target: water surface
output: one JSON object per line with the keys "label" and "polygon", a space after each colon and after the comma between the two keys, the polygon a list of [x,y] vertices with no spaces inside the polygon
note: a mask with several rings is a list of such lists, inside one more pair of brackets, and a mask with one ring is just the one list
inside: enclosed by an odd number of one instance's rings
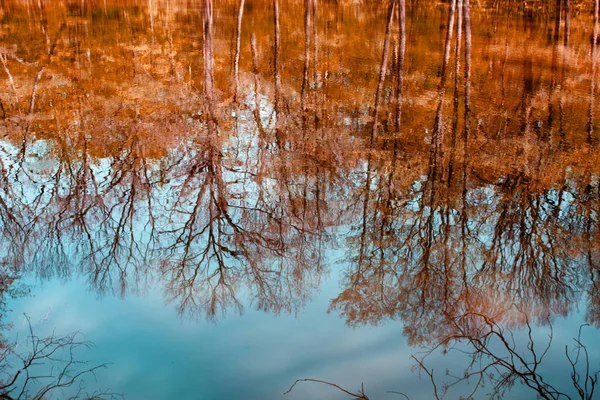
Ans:
{"label": "water surface", "polygon": [[[0,135],[0,254],[3,336],[2,390],[13,398],[34,398],[40,389],[61,381],[56,359],[27,368],[15,357],[30,354],[32,331],[38,339],[80,332],[95,346],[77,349],[71,373],[109,364],[41,397],[60,398],[77,393],[136,399],[256,399],[349,398],[348,394],[326,383],[302,382],[284,395],[297,379],[314,378],[372,398],[410,397],[593,398],[600,361],[600,331],[599,138],[597,78],[600,30],[592,1],[511,2],[315,1],[34,1],[5,0],[0,5],[1,108]],[[27,380],[27,370],[43,376],[35,381]]]}

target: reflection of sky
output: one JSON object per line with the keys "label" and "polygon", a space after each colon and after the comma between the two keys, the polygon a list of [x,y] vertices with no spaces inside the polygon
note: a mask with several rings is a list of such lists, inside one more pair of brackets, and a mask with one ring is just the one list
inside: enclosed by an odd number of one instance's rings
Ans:
{"label": "reflection of sky", "polygon": [[[414,398],[430,398],[431,387],[426,377],[419,380],[418,373],[410,370],[415,364],[409,357],[420,350],[408,346],[402,332],[402,321],[386,322],[377,327],[348,328],[335,312],[328,314],[329,301],[341,293],[339,271],[353,270],[347,263],[336,263],[331,266],[332,271],[306,306],[295,315],[274,315],[257,311],[247,304],[243,315],[239,316],[231,310],[215,324],[202,319],[192,321],[179,319],[174,304],[164,304],[164,290],[159,284],[144,291],[142,296],[130,294],[122,300],[109,295],[99,299],[96,292],[87,289],[88,283],[83,277],[64,282],[54,279],[36,286],[32,296],[8,304],[15,312],[8,318],[16,323],[13,334],[25,335],[24,312],[31,316],[37,335],[49,335],[55,327],[60,335],[79,330],[98,346],[86,352],[80,352],[80,357],[98,363],[111,362],[109,369],[98,373],[98,386],[127,393],[129,398],[228,399],[232,398],[265,399],[284,398],[283,394],[297,378],[315,378],[334,382],[350,390],[358,390],[362,381],[370,398],[388,398],[387,390],[406,392]],[[568,366],[564,354],[565,345],[573,345],[572,340],[584,318],[583,313],[575,313],[568,319],[555,322],[555,343],[547,357],[543,373],[548,381],[569,384]],[[348,397],[334,389],[313,383],[299,384],[285,399]],[[469,359],[454,351],[445,357],[435,354],[428,361],[442,382],[446,366],[459,375]],[[493,210],[498,197],[491,186],[470,193],[487,200]],[[50,161],[42,165],[38,159],[24,163],[44,175],[57,166]],[[100,160],[94,168],[98,181],[103,181],[111,168],[107,160]],[[155,188],[154,198],[160,201],[171,197],[168,184],[161,188]],[[596,343],[600,338],[600,332],[591,328],[584,333],[585,343]],[[22,192],[26,203],[39,192],[39,186],[32,184]],[[28,151],[41,155],[48,151],[47,143],[39,141]],[[590,346],[589,350],[593,361],[592,368],[600,367],[600,350]],[[255,149],[254,139],[241,135],[240,146]],[[492,233],[480,227],[479,240],[489,244]],[[547,330],[543,328],[536,330],[536,343],[544,343]],[[528,398],[532,392],[514,389],[511,396]],[[147,219],[147,210],[141,207],[135,211],[142,222]],[[133,231],[142,238],[146,233],[136,220]],[[417,212],[418,201],[407,203],[407,211]],[[565,213],[572,200],[565,195],[561,211]],[[2,142],[5,153],[14,154],[17,150]],[[423,183],[415,182],[413,190],[417,197]],[[340,225],[336,229],[346,233],[352,226]],[[243,287],[238,293],[242,299],[249,295]],[[342,258],[347,248],[329,258]],[[437,227],[442,222],[436,214],[433,222]],[[412,224],[408,214],[403,224]],[[233,175],[227,173],[229,182],[235,180]],[[67,254],[75,251],[67,245]],[[252,195],[246,201],[257,200]]]}
{"label": "reflection of sky", "polygon": [[[123,300],[108,296],[100,299],[85,289],[85,282],[77,279],[67,283],[50,281],[37,288],[32,296],[9,304],[14,311],[15,331],[25,332],[25,322],[17,316],[24,312],[31,316],[36,333],[47,336],[55,327],[59,334],[79,330],[97,346],[80,356],[99,362],[113,362],[108,370],[100,372],[98,376],[102,386],[129,393],[127,398],[198,398],[198,392],[206,398],[278,398],[296,378],[313,377],[331,380],[351,388],[363,380],[374,389],[380,384],[410,372],[409,350],[401,334],[401,324],[394,323],[378,328],[371,327],[352,329],[345,327],[343,320],[327,313],[328,300],[336,293],[336,278],[331,278],[314,301],[296,316],[282,315],[278,317],[249,309],[240,317],[232,313],[215,324],[204,320],[192,321],[179,319],[173,307],[164,303],[159,292],[141,297],[131,296]],[[300,386],[285,398],[301,398],[306,390],[325,390],[309,384]],[[335,392],[326,394],[329,399]]]}
{"label": "reflection of sky", "polygon": [[[371,398],[388,398],[387,390],[403,391],[415,398],[429,398],[431,391],[428,381],[410,370],[414,363],[409,357],[420,349],[408,347],[402,333],[402,322],[394,321],[375,327],[348,328],[337,315],[327,313],[329,300],[339,293],[338,276],[332,274],[323,284],[315,299],[296,315],[275,316],[247,308],[242,316],[230,313],[215,324],[204,320],[180,320],[172,305],[165,305],[160,290],[140,296],[131,295],[122,300],[111,296],[100,298],[87,290],[85,281],[76,278],[66,283],[54,280],[38,285],[31,296],[9,303],[15,327],[11,334],[24,334],[26,328],[22,313],[30,315],[38,335],[49,335],[55,328],[58,335],[80,330],[97,347],[79,353],[82,359],[112,363],[109,368],[98,373],[98,386],[128,393],[127,399],[199,399],[230,399],[235,398],[260,399],[347,398],[334,389],[312,383],[300,384],[284,398],[283,393],[298,378],[314,378],[332,381],[351,390],[359,389],[361,381]],[[555,321],[554,344],[546,359],[544,373],[550,383],[569,380],[564,350],[564,344],[571,344],[584,315],[577,313],[568,320]],[[452,351],[445,357],[436,354],[427,361],[442,377],[446,367],[460,374],[467,358]],[[600,348],[589,345],[592,367],[600,367]],[[596,343],[600,338],[598,331],[592,328],[584,331],[585,343]],[[534,331],[536,343],[544,343],[548,331],[544,328]],[[510,394],[517,396],[522,390],[515,389]]]}
{"label": "reflection of sky", "polygon": [[[298,314],[277,316],[257,311],[247,304],[243,315],[239,316],[231,310],[215,324],[202,319],[192,321],[179,319],[174,304],[165,304],[161,285],[152,286],[141,296],[130,294],[123,300],[110,296],[101,297],[87,288],[89,283],[82,276],[63,283],[55,278],[36,286],[31,296],[8,304],[15,312],[8,318],[16,323],[13,334],[25,335],[24,312],[31,316],[37,335],[46,336],[56,329],[59,335],[81,330],[97,347],[78,356],[98,363],[111,362],[110,369],[98,373],[98,386],[127,393],[129,398],[227,399],[232,398],[265,399],[283,398],[283,394],[297,378],[314,378],[334,382],[350,390],[357,390],[363,381],[370,398],[385,398],[388,390],[405,392],[415,398],[430,398],[431,386],[426,378],[419,380],[418,373],[410,371],[415,364],[409,357],[420,350],[408,346],[402,332],[402,321],[391,321],[376,327],[348,328],[335,312],[328,314],[329,301],[341,294],[339,271],[351,271],[353,267],[343,262],[332,264],[330,276],[324,279],[318,291]],[[565,345],[570,344],[584,318],[583,313],[575,313],[567,320],[558,320],[555,326],[555,343],[547,357],[543,373],[549,382],[569,383],[568,366],[564,354]],[[313,383],[299,384],[286,398],[348,398],[334,389]],[[437,354],[427,360],[442,380],[446,366],[459,375],[469,359],[453,351],[445,358]],[[486,200],[491,209],[497,209],[498,195],[491,186],[474,190],[469,194]],[[139,206],[133,230],[145,242],[147,210]],[[57,167],[49,159],[42,163],[37,158],[24,163],[42,176]],[[107,160],[100,160],[93,168],[98,181],[104,181],[112,169]],[[39,192],[39,186],[31,184],[24,188],[22,201],[29,203]],[[161,201],[173,197],[168,184],[161,188],[154,187],[154,198]],[[39,140],[27,150],[41,157],[48,152],[48,143]],[[256,147],[255,139],[241,135],[238,139],[241,147],[249,147],[250,160]],[[488,231],[482,223],[478,231],[481,243],[491,243],[493,220]],[[591,327],[584,335],[585,343],[596,343],[600,338],[600,333]],[[418,211],[418,201],[407,202],[405,225],[413,224],[409,213]],[[592,369],[599,367],[600,350],[590,346],[589,350],[593,360]],[[536,343],[544,343],[547,330],[542,328],[535,331]],[[4,142],[0,142],[7,154],[16,155],[17,149]],[[249,180],[247,202],[256,201],[252,193],[256,187]],[[564,214],[573,201],[567,194],[561,205]],[[71,263],[77,260],[70,243],[65,248]],[[413,192],[418,199],[423,182],[415,182]],[[341,259],[348,249],[343,248],[329,257]],[[337,227],[338,232],[349,232],[352,224]],[[442,222],[439,214],[434,214],[434,226],[439,227]],[[248,297],[248,289],[241,288],[238,293],[241,298]],[[226,173],[228,181],[235,181],[235,174]],[[520,392],[516,388],[510,394],[519,397]],[[275,190],[267,183],[264,187],[269,191]],[[168,208],[164,203],[156,208]]]}

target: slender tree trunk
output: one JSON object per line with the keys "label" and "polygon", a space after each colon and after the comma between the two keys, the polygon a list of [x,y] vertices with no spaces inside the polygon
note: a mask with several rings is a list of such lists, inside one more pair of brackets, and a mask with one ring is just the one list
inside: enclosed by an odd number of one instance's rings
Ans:
{"label": "slender tree trunk", "polygon": [[397,68],[397,82],[396,115],[396,133],[399,134],[401,129],[402,103],[403,103],[403,81],[404,83],[403,75],[405,59],[406,43],[406,29],[405,0],[398,0],[398,10],[399,32],[399,46]]}
{"label": "slender tree trunk", "polygon": [[593,31],[591,49],[592,67],[590,91],[589,112],[588,110],[589,118],[587,130],[588,136],[588,143],[592,143],[594,138],[594,113],[595,101],[596,81],[595,83],[597,64],[597,44],[599,32],[598,31],[598,20],[599,16],[600,0],[595,0],[593,23],[594,24]]}
{"label": "slender tree trunk", "polygon": [[462,0],[457,0],[457,7],[458,11],[457,16],[457,35],[455,51],[455,67],[453,101],[453,119],[452,124],[450,158],[448,168],[448,184],[450,185],[452,178],[456,153],[458,129],[459,117],[459,97],[460,75],[461,44],[462,38],[462,21],[463,15],[462,11],[463,7]]}
{"label": "slender tree trunk", "polygon": [[238,97],[239,75],[239,63],[241,43],[241,34],[242,22],[245,0],[240,0],[240,3],[237,20],[236,35],[236,43],[234,63],[234,102],[238,103]]}
{"label": "slender tree trunk", "polygon": [[464,117],[463,140],[463,155],[464,159],[463,174],[463,191],[466,191],[466,187],[468,164],[468,157],[469,153],[468,149],[471,126],[471,73],[471,52],[472,48],[471,33],[470,7],[469,0],[463,0],[464,27],[465,33],[465,69],[464,73],[465,83],[465,104]]}
{"label": "slender tree trunk", "polygon": [[281,149],[284,145],[283,141],[282,123],[282,97],[281,88],[280,65],[280,25],[279,2],[278,0],[273,0],[274,14],[274,43],[273,47],[274,57],[274,71],[275,93],[275,99],[274,103],[276,120],[275,125],[276,145]]}
{"label": "slender tree trunk", "polygon": [[[310,6],[311,0],[305,0],[304,27],[305,48],[304,49],[304,59],[303,78],[301,92],[301,106],[303,113],[304,118],[307,111],[307,103],[309,79],[310,53]],[[303,122],[306,124],[306,121]]]}
{"label": "slender tree trunk", "polygon": [[313,83],[315,86],[315,90],[317,87],[319,78],[318,69],[318,38],[317,15],[317,0],[312,0],[312,9],[313,19],[312,23],[313,39]]}
{"label": "slender tree trunk", "polygon": [[212,18],[212,0],[204,0],[203,5],[203,29],[204,45],[203,49],[204,65],[204,94],[212,100],[212,96],[214,92],[213,67],[214,66],[213,55]]}
{"label": "slender tree trunk", "polygon": [[[443,160],[443,144],[444,140],[443,121],[444,100],[446,91],[447,70],[451,51],[451,47],[453,35],[456,5],[457,0],[452,0],[450,6],[445,43],[445,47],[441,71],[440,83],[438,87],[438,103],[432,135],[430,150],[430,175],[434,182],[437,181],[438,167],[441,160]],[[433,184],[431,195],[433,196]]]}
{"label": "slender tree trunk", "polygon": [[562,8],[563,10],[562,0],[556,0],[555,7],[555,21],[554,36],[554,40],[556,43],[559,39],[560,35],[560,31],[562,19]]}
{"label": "slender tree trunk", "polygon": [[314,119],[315,129],[318,129],[320,117],[319,116],[319,94],[321,89],[320,85],[320,81],[318,69],[318,63],[319,59],[318,54],[318,37],[317,14],[317,0],[312,0],[312,9],[313,19],[312,23],[313,37],[313,68],[314,102]]}
{"label": "slender tree trunk", "polygon": [[[266,146],[267,136],[262,123],[260,112],[260,77],[258,69],[258,57],[256,41],[256,37],[253,32],[251,39],[251,44],[252,60],[254,79],[254,114],[256,122],[259,135],[259,149],[258,147],[259,155],[262,150],[262,148]],[[261,160],[260,155],[257,159]]]}
{"label": "slender tree trunk", "polygon": [[213,46],[213,31],[212,27],[213,21],[213,5],[212,0],[204,0],[203,5],[203,29],[204,45],[203,49],[204,63],[204,90],[206,117],[208,128],[208,132],[211,137],[213,141],[213,136],[217,134],[215,121],[214,98],[214,69]]}
{"label": "slender tree trunk", "polygon": [[8,68],[7,62],[8,60],[5,53],[3,53],[0,49],[0,62],[2,63],[4,70],[7,75],[9,83],[10,86],[13,92],[15,100],[15,104],[20,115],[21,111],[19,99],[19,98],[13,78],[12,74]]}
{"label": "slender tree trunk", "polygon": [[280,27],[279,4],[279,0],[273,0],[274,14],[274,45],[273,49],[274,55],[274,69],[275,91],[275,103],[276,113],[279,114],[281,105],[281,89],[280,66]]}
{"label": "slender tree trunk", "polygon": [[387,65],[389,53],[389,47],[394,10],[397,1],[393,0],[389,6],[388,13],[388,18],[385,35],[383,52],[382,57],[378,85],[376,90],[374,107],[373,126],[371,135],[370,144],[373,145],[377,135],[379,112],[384,82],[387,74]]}
{"label": "slender tree trunk", "polygon": [[565,17],[564,40],[564,44],[565,46],[569,46],[570,38],[571,16],[571,7],[570,0],[564,0]]}
{"label": "slender tree trunk", "polygon": [[170,21],[171,17],[171,0],[166,0],[165,25],[165,29],[167,34],[169,47],[169,56],[171,75],[171,79],[176,80],[183,79],[183,77],[177,77],[175,58],[174,53],[173,42],[173,38]]}
{"label": "slender tree trunk", "polygon": [[154,44],[154,18],[153,5],[152,0],[148,0],[148,11],[150,23],[151,33],[151,43]]}

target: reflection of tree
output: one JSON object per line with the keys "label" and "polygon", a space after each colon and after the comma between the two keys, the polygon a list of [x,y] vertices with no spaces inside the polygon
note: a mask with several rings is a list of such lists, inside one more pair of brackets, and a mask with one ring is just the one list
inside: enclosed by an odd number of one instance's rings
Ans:
{"label": "reflection of tree", "polygon": [[[407,188],[395,168],[402,156],[395,151],[389,168],[382,162],[367,157],[364,185],[353,200],[356,224],[349,244],[352,266],[344,275],[344,291],[331,302],[330,311],[338,310],[350,324],[376,324],[389,318],[400,318],[406,323],[405,332],[411,343],[435,342],[454,329],[451,320],[467,311],[487,315],[500,305],[508,303],[524,304],[523,309],[533,321],[543,322],[556,315],[568,315],[577,304],[581,294],[589,290],[591,304],[597,303],[594,294],[596,285],[595,248],[596,226],[594,206],[585,200],[586,183],[566,180],[557,183],[559,189],[539,189],[550,147],[540,140],[538,154],[531,167],[491,182],[482,179],[479,168],[469,156],[471,137],[471,38],[469,1],[458,1],[455,23],[464,34],[457,34],[458,44],[463,37],[465,45],[464,98],[459,90],[459,47],[456,48],[453,113],[450,119],[451,136],[435,138],[444,129],[443,92],[438,101],[428,174]],[[503,315],[503,324],[520,326],[524,321]],[[458,179],[451,179],[452,165],[457,172]],[[586,261],[584,255],[589,252],[594,261]],[[447,40],[444,54],[451,54]],[[460,110],[464,111],[461,133]],[[440,83],[445,86],[443,74]]]}
{"label": "reflection of tree", "polygon": [[[388,317],[401,317],[407,324],[407,335],[416,342],[431,340],[445,329],[444,320],[468,309],[484,310],[497,304],[511,302],[525,304],[531,318],[543,321],[551,315],[567,315],[575,305],[582,289],[593,284],[586,269],[595,270],[595,261],[586,262],[587,249],[595,256],[596,221],[588,216],[595,205],[583,205],[583,188],[566,184],[566,188],[536,193],[533,189],[533,177],[507,176],[504,181],[482,188],[466,188],[464,193],[457,189],[458,201],[452,199],[453,187],[438,181],[418,182],[411,192],[397,193],[390,204],[387,200],[389,185],[386,171],[374,175],[368,196],[373,200],[362,202],[364,209],[357,229],[359,233],[350,244],[357,252],[343,293],[332,302],[332,309],[340,309],[350,324],[375,323]],[[476,177],[469,173],[463,177],[465,182],[476,182]],[[436,188],[431,197],[427,186]]]}
{"label": "reflection of tree", "polygon": [[[460,394],[460,398],[474,398],[482,395],[491,399],[505,398],[515,384],[519,383],[533,392],[537,398],[557,400],[579,398],[583,400],[592,400],[597,389],[600,370],[593,370],[588,349],[582,338],[582,331],[585,325],[580,327],[577,337],[572,339],[574,344],[565,346],[564,361],[565,370],[556,370],[556,361],[552,365],[557,373],[569,378],[565,382],[551,381],[545,375],[549,363],[547,359],[554,341],[552,324],[548,321],[548,335],[540,340],[534,333],[533,327],[527,319],[527,314],[513,306],[492,316],[473,312],[466,312],[453,319],[453,331],[438,343],[412,357],[420,374],[426,376],[431,385],[432,397],[439,400]],[[468,359],[462,372],[447,368],[443,376],[430,365],[430,357],[439,350],[448,353],[456,353]],[[291,392],[298,383],[311,382],[331,386],[355,399],[369,399],[363,388],[354,393],[334,383],[312,378],[297,379],[285,394]],[[496,322],[495,319],[505,313],[517,313],[524,319],[525,331],[520,334]],[[410,399],[405,393],[397,391],[387,391]]]}
{"label": "reflection of tree", "polygon": [[0,254],[0,264],[11,264],[16,271],[23,262],[23,254],[26,237],[26,228],[23,224],[25,219],[21,214],[21,210],[25,207],[19,202],[20,194],[16,192],[9,179],[9,172],[2,156],[0,159],[0,186],[1,190],[0,195],[0,230],[2,237],[8,237],[12,239],[6,242]]}
{"label": "reflection of tree", "polygon": [[[44,185],[41,197],[32,203],[35,207],[31,235],[44,246],[36,249],[31,261],[42,276],[60,275],[68,276],[74,263],[69,258],[75,254],[79,256],[81,270],[89,274],[90,284],[102,292],[112,289],[114,277],[118,283],[119,292],[125,295],[130,268],[138,274],[137,268],[145,264],[148,242],[155,238],[153,210],[153,200],[148,190],[151,172],[142,148],[137,139],[135,131],[122,144],[124,152],[110,160],[112,174],[104,175],[94,168],[94,161],[89,153],[88,140],[85,134],[59,144],[61,157]],[[147,217],[147,222],[141,232],[137,225],[140,213]],[[57,265],[61,266],[60,270],[55,269]]]}
{"label": "reflection of tree", "polygon": [[[5,332],[0,337],[0,399],[43,399],[58,395],[68,395],[73,399],[114,399],[123,397],[106,389],[90,392],[86,384],[87,379],[95,376],[97,370],[107,368],[106,364],[93,365],[78,358],[80,351],[93,346],[91,342],[81,340],[79,332],[62,336],[54,334],[42,338],[35,333],[29,317],[25,316],[29,330],[23,339],[9,340]],[[27,295],[29,289],[20,282],[20,273],[10,264],[2,262],[0,266],[0,325],[3,331],[8,331],[12,327],[5,322],[8,300]]]}
{"label": "reflection of tree", "polygon": [[[194,148],[187,150],[177,173],[180,184],[172,188],[179,192],[171,213],[170,221],[175,227],[166,231],[175,240],[164,249],[165,258],[160,269],[167,280],[167,298],[179,302],[178,311],[195,313],[203,310],[210,317],[231,306],[243,309],[238,296],[243,285],[247,285],[258,308],[272,311],[293,310],[306,298],[305,287],[311,271],[320,269],[319,256],[310,249],[311,233],[303,226],[296,226],[297,217],[290,221],[283,211],[264,197],[273,195],[265,187],[261,187],[263,177],[257,176],[255,182],[247,181],[250,171],[239,171],[224,154],[229,148],[222,139],[223,133],[213,109],[215,98],[212,87],[211,56],[212,21],[210,4],[204,6],[205,36],[205,88],[206,92],[205,124],[199,125],[199,132],[194,142]],[[248,186],[253,187],[256,192],[246,192]],[[286,204],[279,199],[281,205]]]}
{"label": "reflection of tree", "polygon": [[[322,271],[322,229],[331,222],[326,215],[327,173],[334,175],[333,163],[325,152],[315,160],[309,154],[315,147],[308,144],[306,119],[302,135],[287,135],[289,120],[277,123],[278,147],[271,153],[264,148],[268,134],[260,136],[260,144],[245,141],[245,133],[238,130],[233,141],[228,122],[224,125],[214,70],[214,53],[211,2],[202,8],[204,71],[202,109],[186,127],[192,127],[198,132],[176,152],[157,161],[149,143],[148,134],[159,128],[144,122],[144,115],[138,111],[133,119],[117,117],[106,121],[93,112],[94,102],[81,95],[75,126],[59,119],[55,138],[42,146],[42,154],[32,145],[14,157],[7,157],[2,201],[6,242],[16,249],[12,263],[17,270],[27,265],[45,279],[58,274],[65,278],[77,270],[88,276],[90,285],[100,293],[115,290],[122,295],[158,277],[153,267],[161,265],[160,273],[167,285],[167,298],[178,303],[180,312],[206,312],[211,317],[231,305],[240,306],[237,296],[249,294],[257,308],[273,311],[295,311],[319,282]],[[99,157],[94,145],[95,137],[103,135],[101,126],[114,132],[104,157]],[[231,157],[233,150],[249,154],[244,166]],[[38,160],[49,163],[49,168],[36,169]],[[292,150],[303,149],[303,157],[297,157]],[[10,167],[16,163],[22,166],[17,172]],[[284,104],[281,92],[276,103]],[[251,113],[260,113],[258,105]],[[239,113],[247,112],[242,104]]]}
{"label": "reflection of tree", "polygon": [[[352,260],[356,262],[356,271],[349,275],[350,287],[332,302],[332,309],[340,307],[351,323],[376,322],[382,318],[394,316],[398,307],[406,302],[405,296],[416,296],[427,302],[435,302],[438,296],[429,289],[435,287],[428,284],[435,276],[452,278],[448,275],[453,270],[449,258],[447,240],[436,241],[443,234],[448,239],[448,229],[435,230],[438,226],[438,218],[449,227],[450,209],[446,207],[440,208],[442,176],[440,171],[444,141],[442,133],[442,121],[446,76],[456,3],[451,4],[440,86],[438,90],[438,104],[432,143],[430,147],[430,166],[427,180],[417,183],[405,194],[392,190],[399,185],[394,182],[401,179],[396,170],[397,159],[393,159],[389,170],[380,167],[376,170],[372,165],[372,158],[368,157],[365,184],[362,194],[362,218],[359,236],[354,239],[358,249],[358,255]],[[422,282],[422,290],[419,295],[410,289],[405,293],[397,291],[402,282]],[[399,97],[397,107],[401,104],[401,87],[396,91]],[[415,263],[419,266],[408,270],[405,265]],[[402,70],[397,80],[402,83]],[[397,156],[396,144],[392,155]],[[401,26],[400,35],[404,34],[405,30]],[[440,252],[442,259],[436,259]],[[401,52],[400,61],[405,57]],[[405,19],[401,15],[400,24]],[[391,6],[390,21],[393,10]]]}
{"label": "reflection of tree", "polygon": [[[465,383],[470,382],[469,392],[465,398],[471,398],[485,389],[489,398],[503,398],[517,382],[533,390],[539,398],[547,399],[576,398],[593,400],[600,372],[592,370],[588,350],[581,337],[583,327],[580,327],[578,336],[574,340],[574,346],[565,348],[565,363],[568,367],[569,381],[572,387],[561,387],[558,382],[550,382],[543,374],[545,359],[552,346],[553,332],[550,321],[546,321],[548,328],[548,338],[543,344],[534,339],[533,328],[525,312],[512,307],[507,310],[500,310],[494,315],[467,312],[454,318],[452,322],[454,328],[451,334],[441,339],[439,344],[417,356],[412,356],[418,366],[430,379],[436,399],[444,398],[449,391]],[[442,346],[445,352],[456,351],[467,355],[471,360],[462,373],[447,370],[445,379],[434,373],[434,369],[427,366],[428,357]],[[516,333],[495,321],[501,318],[500,314],[513,312],[521,316],[526,327],[523,337],[517,337]],[[443,387],[437,387],[441,382]]]}
{"label": "reflection of tree", "polygon": [[[85,386],[85,379],[91,376],[95,376],[95,371],[108,367],[104,363],[90,367],[88,363],[77,359],[75,355],[79,350],[91,347],[92,343],[80,340],[77,333],[65,336],[52,335],[47,337],[40,337],[35,334],[28,317],[29,331],[24,343],[26,350],[21,350],[19,345],[23,343],[4,343],[0,354],[0,398],[10,400],[15,399],[31,399],[40,400],[58,394],[63,396],[68,395],[70,399],[84,399],[88,400],[113,399],[121,398],[121,395],[106,390],[87,392]],[[72,387],[78,387],[74,393]]]}

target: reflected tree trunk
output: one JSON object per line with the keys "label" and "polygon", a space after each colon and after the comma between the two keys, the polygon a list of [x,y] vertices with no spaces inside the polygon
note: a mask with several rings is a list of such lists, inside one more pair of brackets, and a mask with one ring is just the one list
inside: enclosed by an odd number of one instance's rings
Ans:
{"label": "reflected tree trunk", "polygon": [[307,108],[307,104],[309,80],[310,51],[310,16],[311,0],[305,0],[304,25],[304,36],[305,40],[304,57],[304,61],[303,76],[301,92],[301,104],[303,119],[303,123],[306,127]]}
{"label": "reflected tree trunk", "polygon": [[548,113],[547,128],[543,130],[545,132],[544,136],[550,136],[554,127],[554,122],[555,118],[554,113],[554,103],[557,91],[560,98],[560,92],[562,88],[562,81],[559,86],[557,75],[558,69],[558,57],[560,49],[560,43],[557,37],[554,36],[552,52],[551,67],[551,78],[549,94],[548,99]]}
{"label": "reflected tree trunk", "polygon": [[454,90],[453,97],[453,114],[451,138],[451,142],[450,157],[448,167],[448,177],[447,179],[448,185],[451,185],[456,155],[457,140],[459,119],[459,104],[460,68],[461,51],[462,31],[462,21],[463,15],[462,11],[463,7],[462,0],[457,0],[457,7],[458,11],[457,16],[457,34],[455,52]]}
{"label": "reflected tree trunk", "polygon": [[396,173],[398,164],[397,159],[401,144],[402,114],[404,77],[404,70],[406,46],[406,17],[405,0],[398,0],[398,6],[397,10],[399,25],[399,46],[397,54],[397,76],[396,99],[395,122],[395,133],[393,141],[392,169],[389,176],[388,187],[390,191],[388,197],[390,203],[391,201],[391,192],[394,181],[396,177]]}
{"label": "reflected tree trunk", "polygon": [[151,36],[151,44],[154,45],[154,13],[152,0],[148,0],[148,11],[150,24]]}
{"label": "reflected tree trunk", "polygon": [[280,25],[279,4],[279,0],[273,0],[274,14],[274,42],[273,46],[274,62],[274,70],[275,92],[275,105],[276,113],[279,114],[281,107],[281,88],[280,65]]}
{"label": "reflected tree trunk", "polygon": [[403,86],[404,80],[403,76],[405,59],[406,43],[406,19],[405,0],[398,0],[398,10],[399,32],[399,44],[397,68],[397,77],[396,100],[396,129],[397,137],[400,133],[401,127],[402,105],[403,101]]}
{"label": "reflected tree trunk", "polygon": [[171,0],[166,0],[165,24],[165,28],[167,36],[169,49],[169,62],[171,73],[171,78],[175,81],[182,81],[185,77],[177,71],[176,67],[174,46],[171,20],[172,16]]}
{"label": "reflected tree trunk", "polygon": [[281,49],[280,40],[280,23],[279,0],[273,0],[274,16],[274,42],[273,46],[274,64],[274,73],[275,95],[274,108],[276,121],[275,122],[275,137],[278,148],[282,149],[284,145],[283,131],[282,127],[283,117],[282,107],[283,105],[281,89],[280,62],[280,53]]}
{"label": "reflected tree trunk", "polygon": [[266,145],[267,135],[263,126],[260,113],[261,106],[260,105],[260,77],[258,69],[258,54],[255,34],[253,32],[251,39],[251,48],[253,65],[254,83],[254,115],[259,135],[259,153]]}
{"label": "reflected tree trunk", "polygon": [[17,90],[14,81],[13,77],[8,67],[7,62],[7,55],[3,52],[5,51],[0,50],[0,62],[2,62],[3,67],[6,74],[8,78],[10,86],[13,92],[15,100],[15,105],[20,115],[20,112],[21,114],[20,102]]}
{"label": "reflected tree trunk", "polygon": [[467,270],[467,258],[468,244],[467,237],[469,233],[467,207],[468,182],[469,150],[469,140],[471,125],[471,48],[472,44],[471,39],[470,0],[463,0],[462,11],[464,18],[465,48],[465,66],[464,77],[465,81],[464,96],[464,123],[462,139],[463,143],[462,189],[461,200],[461,254],[460,259],[463,287],[464,292],[462,297],[466,300],[466,310],[470,309],[470,300]]}
{"label": "reflected tree trunk", "polygon": [[564,0],[564,18],[565,22],[564,33],[564,44],[565,46],[569,46],[570,39],[571,19],[571,5],[570,0]]}
{"label": "reflected tree trunk", "polygon": [[387,23],[382,57],[380,69],[378,85],[376,90],[374,107],[373,122],[373,127],[371,135],[370,144],[373,145],[376,139],[378,127],[379,111],[385,79],[387,74],[387,67],[389,52],[391,32],[393,19],[394,9],[396,4],[396,0],[393,0],[389,6],[388,13],[388,19]]}
{"label": "reflected tree trunk", "polygon": [[594,140],[594,122],[595,100],[596,85],[597,55],[597,44],[599,37],[598,21],[599,17],[600,0],[595,0],[594,4],[593,31],[591,47],[592,70],[591,74],[591,78],[589,108],[589,118],[587,130],[588,136],[588,143],[592,143]]}
{"label": "reflected tree trunk", "polygon": [[443,113],[446,90],[447,70],[451,52],[451,46],[453,37],[455,14],[457,0],[452,0],[450,5],[445,43],[444,50],[444,54],[440,74],[440,83],[438,87],[438,102],[433,130],[431,141],[429,165],[431,181],[430,184],[430,196],[433,200],[435,183],[438,179],[440,164],[443,160],[444,133],[443,126]]}
{"label": "reflected tree trunk", "polygon": [[554,38],[554,42],[558,42],[560,35],[561,24],[562,20],[563,0],[556,0],[555,7],[555,17]]}
{"label": "reflected tree trunk", "polygon": [[318,39],[317,12],[317,0],[312,0],[312,7],[313,21],[312,25],[313,35],[313,74],[314,96],[314,117],[315,129],[318,129],[320,117],[319,116],[319,105],[318,94],[321,89],[320,86],[320,79],[318,69],[318,64],[319,60],[318,53],[318,48],[319,44]]}
{"label": "reflected tree trunk", "polygon": [[465,164],[467,164],[468,154],[468,140],[470,135],[471,125],[471,51],[472,47],[471,32],[470,5],[470,0],[463,0],[464,25],[465,33],[465,70],[464,74],[465,80],[465,101],[463,139]]}
{"label": "reflected tree trunk", "polygon": [[212,106],[214,91],[214,68],[213,45],[213,34],[212,25],[213,23],[212,0],[204,0],[202,9],[203,23],[203,36],[204,42],[203,51],[204,73],[204,94],[209,105],[210,111],[212,114]]}
{"label": "reflected tree trunk", "polygon": [[[567,53],[566,48],[563,51],[560,79],[559,102],[559,147],[563,149],[566,145],[565,118],[564,95],[563,90],[565,86],[566,77]],[[568,35],[568,30],[566,30],[566,34]],[[565,43],[565,47],[569,44]]]}
{"label": "reflected tree trunk", "polygon": [[234,102],[238,103],[239,67],[239,63],[241,43],[241,34],[242,22],[245,0],[240,0],[240,4],[238,13],[236,31],[236,40],[234,62]]}

